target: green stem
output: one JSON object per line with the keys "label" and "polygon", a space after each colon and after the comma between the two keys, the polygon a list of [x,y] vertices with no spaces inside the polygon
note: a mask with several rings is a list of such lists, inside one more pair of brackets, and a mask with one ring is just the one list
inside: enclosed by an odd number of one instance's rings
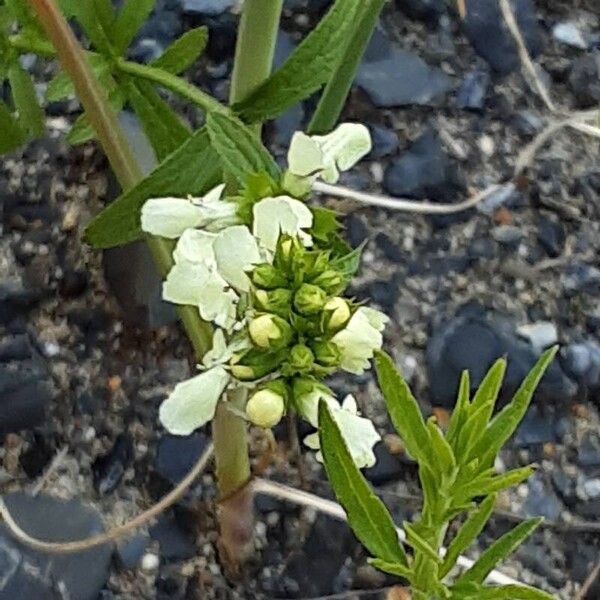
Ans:
{"label": "green stem", "polygon": [[308,128],[308,133],[313,134],[327,133],[333,129],[344,107],[346,100],[367,45],[377,24],[379,15],[387,0],[367,0],[354,29],[353,34],[349,36],[346,49],[335,72],[328,82],[324,90]]}
{"label": "green stem", "polygon": [[[116,117],[108,102],[107,96],[94,75],[79,44],[65,19],[53,0],[29,0],[29,1],[54,48],[62,67],[72,80],[79,98],[113,169],[123,189],[128,189],[136,185],[143,177],[137,161],[133,155]],[[199,359],[211,346],[210,326],[201,320],[197,310],[192,307],[180,307],[178,313]],[[148,236],[147,242],[159,270],[163,275],[168,272],[172,265],[172,245],[165,240]],[[20,39],[16,35],[12,42],[18,45]]]}

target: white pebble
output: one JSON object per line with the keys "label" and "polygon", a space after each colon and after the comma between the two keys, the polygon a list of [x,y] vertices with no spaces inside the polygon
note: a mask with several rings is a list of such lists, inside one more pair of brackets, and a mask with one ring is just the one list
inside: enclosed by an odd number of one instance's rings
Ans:
{"label": "white pebble", "polygon": [[159,558],[156,554],[150,553],[146,553],[142,558],[141,562],[141,566],[142,570],[149,572],[158,569],[160,562]]}

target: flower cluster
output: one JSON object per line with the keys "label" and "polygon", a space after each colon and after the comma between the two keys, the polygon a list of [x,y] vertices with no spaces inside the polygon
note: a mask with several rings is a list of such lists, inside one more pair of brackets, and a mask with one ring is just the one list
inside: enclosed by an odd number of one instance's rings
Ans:
{"label": "flower cluster", "polygon": [[[371,422],[358,414],[355,400],[350,396],[340,404],[322,380],[339,368],[358,375],[368,368],[375,349],[381,348],[386,315],[342,297],[351,277],[354,254],[334,233],[339,225],[330,211],[309,208],[304,200],[315,178],[320,177],[329,182],[336,182],[340,171],[350,168],[371,149],[369,131],[362,125],[346,123],[327,136],[308,136],[299,132],[293,136],[288,156],[288,168],[280,182],[269,181],[265,174],[251,174],[250,183],[240,196],[228,197],[222,184],[200,198],[160,198],[148,200],[142,210],[141,227],[151,234],[177,240],[173,254],[174,264],[163,285],[163,298],[171,303],[197,306],[202,318],[216,325],[212,349],[204,356],[200,374],[177,385],[160,409],[160,420],[170,433],[186,435],[213,418],[218,402],[228,388],[243,386],[252,390],[246,407],[246,418],[255,425],[267,428],[275,426],[290,408],[316,427],[318,400],[326,399],[359,467],[373,465],[375,458],[371,447],[380,439]],[[318,451],[318,436],[312,435],[305,439],[306,445]]]}

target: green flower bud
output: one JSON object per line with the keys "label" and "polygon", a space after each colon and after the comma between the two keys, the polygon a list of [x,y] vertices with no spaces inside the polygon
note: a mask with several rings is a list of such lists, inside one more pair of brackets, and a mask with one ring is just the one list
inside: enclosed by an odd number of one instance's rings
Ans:
{"label": "green flower bud", "polygon": [[288,345],[292,337],[292,330],[289,324],[281,318],[272,314],[264,314],[252,320],[248,326],[250,337],[255,345],[264,350],[278,350]]}
{"label": "green flower bud", "polygon": [[230,362],[231,375],[241,381],[254,381],[266,376],[276,370],[287,356],[287,350],[283,350],[275,353],[266,353],[263,351],[255,349],[251,349],[241,357],[237,357]]}
{"label": "green flower bud", "polygon": [[246,405],[246,413],[248,418],[253,424],[266,429],[271,428],[278,424],[282,417],[285,411],[285,401],[283,396],[270,389],[265,388],[258,391],[251,396]]}
{"label": "green flower bud", "polygon": [[284,275],[277,269],[273,266],[269,264],[259,264],[252,272],[252,281],[257,287],[269,290],[287,286],[288,282]]}
{"label": "green flower bud", "polygon": [[306,372],[310,370],[314,362],[315,357],[311,349],[307,346],[303,344],[297,344],[291,348],[287,362],[295,372]]}
{"label": "green flower bud", "polygon": [[317,362],[326,367],[334,367],[339,365],[341,357],[341,354],[339,349],[335,343],[328,341],[323,341],[319,342],[315,342],[312,347]]}
{"label": "green flower bud", "polygon": [[258,307],[263,310],[282,316],[288,315],[291,306],[292,294],[290,290],[283,288],[279,288],[271,291],[261,290],[257,290],[255,293],[255,297]]}
{"label": "green flower bud", "polygon": [[324,290],[317,286],[312,284],[302,284],[294,296],[294,305],[300,314],[307,315],[311,315],[319,313],[323,308],[327,300],[327,296]]}
{"label": "green flower bud", "polygon": [[341,274],[337,271],[330,269],[328,269],[316,277],[312,282],[313,284],[317,285],[329,293],[335,293],[344,288],[344,280]]}
{"label": "green flower bud", "polygon": [[324,307],[324,311],[327,313],[325,323],[327,330],[332,331],[336,331],[344,327],[350,319],[351,311],[348,302],[344,299],[340,297],[334,297],[327,302]]}

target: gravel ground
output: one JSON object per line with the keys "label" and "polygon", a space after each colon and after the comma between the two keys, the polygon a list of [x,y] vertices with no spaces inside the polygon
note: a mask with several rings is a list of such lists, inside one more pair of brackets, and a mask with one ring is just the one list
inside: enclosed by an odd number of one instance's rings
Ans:
{"label": "gravel ground", "polygon": [[[561,343],[560,357],[542,385],[526,421],[497,465],[506,469],[535,462],[539,468],[530,481],[501,496],[499,510],[471,555],[526,516],[545,515],[546,523],[502,568],[504,573],[571,600],[599,559],[600,477],[600,171],[598,139],[562,129],[538,154],[530,171],[511,182],[517,153],[551,120],[547,110],[512,66],[510,45],[495,56],[476,55],[481,32],[460,32],[456,15],[422,9],[444,4],[414,0],[388,6],[344,115],[370,124],[377,144],[371,156],[342,182],[355,188],[451,203],[499,181],[504,187],[474,209],[449,217],[433,217],[363,207],[348,201],[322,199],[345,214],[348,239],[354,246],[368,240],[354,295],[374,301],[393,318],[385,342],[427,412],[447,419],[460,371],[468,366],[476,382],[493,359],[507,354],[510,367],[503,395],[506,399],[545,346]],[[119,524],[152,504],[179,480],[207,444],[207,430],[184,439],[167,437],[157,423],[157,407],[173,385],[190,374],[189,349],[168,308],[142,295],[156,283],[139,250],[101,256],[80,243],[83,226],[117,191],[105,161],[92,145],[69,149],[63,137],[77,105],[53,105],[47,136],[1,164],[0,191],[3,213],[0,259],[0,424],[5,442],[0,450],[2,491],[37,490],[64,499],[77,498],[97,508],[108,525]],[[118,546],[100,578],[78,597],[94,599],[309,598],[339,594],[339,598],[396,598],[395,581],[373,570],[347,527],[321,514],[261,496],[257,500],[257,557],[244,582],[227,582],[217,563],[213,514],[214,478],[208,471],[179,504],[149,529]],[[600,12],[594,2],[538,1],[537,19],[524,28],[557,104],[566,110],[589,109],[600,102]],[[377,450],[381,460],[367,474],[399,522],[412,517],[419,504],[415,465],[403,456],[371,375],[335,378],[331,384],[340,394],[352,392],[386,438]],[[224,97],[234,19],[222,6],[209,18],[191,2],[160,2],[163,11],[137,44],[135,53],[155,52],[182,28],[207,21],[215,34],[208,56],[191,78]],[[289,446],[287,428],[277,428],[277,450],[263,475],[295,487],[302,485],[324,497],[331,494],[320,467],[309,453],[302,454],[302,470]],[[277,58],[281,60],[328,2],[289,1]],[[311,109],[310,103],[270,127],[267,138],[280,154],[290,133]],[[401,60],[415,67],[412,90],[422,82],[419,99],[406,99]],[[264,471],[265,438],[253,431],[252,450],[256,467]],[[553,26],[570,21],[587,46],[584,50],[571,29],[568,45]],[[119,267],[135,259],[142,262],[141,275],[133,278]],[[586,598],[600,598],[597,586]]]}

